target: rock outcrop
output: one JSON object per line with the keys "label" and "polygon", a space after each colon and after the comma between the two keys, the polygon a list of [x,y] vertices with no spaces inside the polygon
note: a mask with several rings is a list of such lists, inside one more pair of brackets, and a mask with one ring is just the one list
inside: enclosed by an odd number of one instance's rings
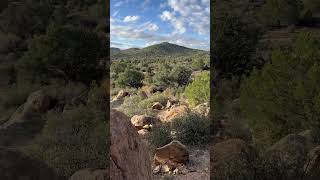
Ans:
{"label": "rock outcrop", "polygon": [[68,179],[70,180],[107,180],[108,178],[108,170],[104,169],[94,169],[86,168],[88,169],[83,169],[76,172]]}
{"label": "rock outcrop", "polygon": [[179,101],[175,99],[170,99],[167,101],[166,108],[169,109],[174,105],[180,104],[179,103]]}
{"label": "rock outcrop", "polygon": [[116,96],[113,100],[114,101],[122,100],[123,98],[130,95],[129,92],[128,92],[124,90],[120,90]]}
{"label": "rock outcrop", "polygon": [[38,180],[64,180],[64,178],[60,177],[58,177],[56,173],[45,164],[35,159],[33,159],[29,157],[21,152],[15,150],[11,150],[4,148],[0,147],[0,179],[3,180]]}
{"label": "rock outcrop", "polygon": [[303,163],[308,152],[308,146],[307,139],[304,137],[297,134],[289,134],[281,139],[276,143],[266,150],[265,157],[268,159],[290,163]]}
{"label": "rock outcrop", "polygon": [[130,123],[130,119],[122,113],[115,110],[111,110],[110,127],[111,133],[110,162],[110,180],[142,180],[152,180],[152,172],[148,150],[146,145],[138,135],[135,127]]}
{"label": "rock outcrop", "polygon": [[46,90],[39,90],[30,94],[26,102],[18,108],[10,118],[8,121],[1,125],[1,129],[5,129],[9,127],[18,123],[22,123],[31,119],[33,118],[29,118],[29,117],[37,113],[43,113],[49,110],[51,106],[52,98],[44,91]]}
{"label": "rock outcrop", "polygon": [[208,104],[209,103],[202,103],[204,104],[200,104],[193,108],[192,111],[195,113],[205,116],[209,116],[210,112],[210,108]]}
{"label": "rock outcrop", "polygon": [[308,158],[304,166],[304,173],[305,171],[307,175],[312,176],[316,176],[320,177],[320,146],[317,146],[308,153]]}
{"label": "rock outcrop", "polygon": [[188,107],[184,105],[179,105],[181,106],[172,106],[171,109],[169,109],[158,114],[158,116],[162,122],[171,122],[173,119],[181,117],[185,115],[189,112],[189,108]]}
{"label": "rock outcrop", "polygon": [[251,174],[253,170],[250,164],[254,161],[256,157],[256,153],[252,147],[247,145],[246,142],[240,139],[229,139],[229,140],[216,144],[212,147],[211,151],[212,155],[211,160],[211,174],[217,177],[224,177],[225,174],[232,175],[242,175],[242,177]]}
{"label": "rock outcrop", "polygon": [[143,128],[149,125],[158,123],[159,120],[156,118],[151,116],[145,115],[136,115],[131,118],[131,122],[138,130],[145,129]]}
{"label": "rock outcrop", "polygon": [[152,106],[151,108],[154,110],[162,110],[164,107],[161,103],[157,102],[155,102]]}

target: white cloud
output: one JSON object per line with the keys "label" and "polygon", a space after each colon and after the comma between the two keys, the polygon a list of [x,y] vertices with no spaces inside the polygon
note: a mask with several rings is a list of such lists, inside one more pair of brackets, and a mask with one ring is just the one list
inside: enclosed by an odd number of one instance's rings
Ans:
{"label": "white cloud", "polygon": [[172,10],[171,12],[167,11],[163,11],[161,15],[160,16],[161,20],[166,21],[170,21],[175,30],[174,34],[175,33],[178,33],[183,34],[186,30],[186,26],[189,26],[193,31],[199,33],[197,34],[208,35],[210,32],[210,1],[208,0],[201,0],[200,4],[198,0],[167,0],[167,2],[169,6]]}
{"label": "white cloud", "polygon": [[147,25],[147,29],[150,31],[156,31],[160,28],[155,24],[151,23]]}
{"label": "white cloud", "polygon": [[160,18],[164,21],[169,21],[175,18],[173,13],[171,13],[168,11],[164,11],[160,16]]}
{"label": "white cloud", "polygon": [[[114,16],[111,20],[110,26],[111,34],[111,44],[115,46],[124,49],[135,47],[143,47],[164,42],[168,42],[192,48],[208,50],[210,49],[209,37],[210,33],[210,11],[209,0],[166,0],[162,2],[164,8],[165,5],[167,9],[163,9],[159,16],[162,21],[169,22],[173,28],[172,33],[164,33],[163,31],[159,31],[160,27],[155,23],[150,21],[142,22],[140,16],[128,16],[124,18],[118,19]],[[190,34],[197,33],[201,36],[188,36],[187,31],[191,31]],[[125,22],[136,22],[134,23],[123,23]]]}
{"label": "white cloud", "polygon": [[123,20],[123,22],[134,22],[139,20],[140,18],[140,16],[126,16]]}
{"label": "white cloud", "polygon": [[165,21],[169,21],[171,23],[175,30],[173,33],[174,34],[182,34],[186,32],[186,29],[184,25],[184,20],[181,18],[176,18],[174,13],[172,13],[168,11],[164,11],[160,16],[161,20]]}

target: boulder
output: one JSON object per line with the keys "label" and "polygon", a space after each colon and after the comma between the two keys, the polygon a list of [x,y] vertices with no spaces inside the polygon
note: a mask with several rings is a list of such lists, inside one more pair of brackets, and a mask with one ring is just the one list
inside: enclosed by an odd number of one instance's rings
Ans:
{"label": "boulder", "polygon": [[193,112],[204,116],[209,116],[210,112],[210,108],[208,104],[209,103],[202,103],[204,104],[200,104],[196,106],[196,107],[192,109]]}
{"label": "boulder", "polygon": [[16,150],[7,149],[2,147],[0,147],[0,179],[5,180],[41,180],[64,180],[64,178],[60,177],[51,169],[44,163],[35,159],[32,158]]}
{"label": "boulder", "polygon": [[178,100],[172,99],[170,99],[167,101],[166,108],[169,109],[174,105],[178,104],[179,103]]}
{"label": "boulder", "polygon": [[52,99],[45,90],[39,90],[30,94],[26,102],[18,108],[10,118],[8,121],[1,125],[1,129],[5,129],[9,127],[18,123],[22,123],[33,118],[27,118],[37,113],[43,113],[47,111],[51,108],[52,103]]}
{"label": "boulder", "polygon": [[107,180],[108,178],[108,170],[104,169],[97,169],[85,168],[87,169],[83,169],[76,172],[68,179],[70,180]]}
{"label": "boulder", "polygon": [[211,173],[214,177],[219,178],[224,177],[225,174],[234,175],[244,175],[245,177],[253,172],[253,168],[250,164],[255,160],[256,154],[253,148],[245,143],[245,141],[238,139],[229,139],[229,140],[216,144],[212,147],[211,151],[212,155],[211,162]]}
{"label": "boulder", "polygon": [[145,129],[142,129],[138,131],[138,134],[142,137],[144,138],[147,137],[148,133],[149,135],[149,131]]}
{"label": "boulder", "polygon": [[114,101],[120,100],[124,98],[125,97],[130,95],[129,92],[128,92],[124,90],[120,90],[116,96],[113,100]]}
{"label": "boulder", "polygon": [[169,166],[171,170],[172,169],[178,166],[178,164],[186,164],[189,160],[189,153],[185,145],[184,146],[181,142],[174,140],[168,144],[155,150],[154,160],[154,164],[157,165],[163,165],[165,164]]}
{"label": "boulder", "polygon": [[305,164],[304,167],[304,172],[310,176],[320,176],[320,146],[317,146],[308,153],[308,159]]}
{"label": "boulder", "polygon": [[152,124],[157,123],[158,119],[154,117],[145,115],[136,115],[131,118],[131,122],[138,130],[142,129],[147,125],[148,125]]}
{"label": "boulder", "polygon": [[142,180],[140,179],[148,180],[152,180],[152,172],[149,153],[147,146],[139,136],[137,132],[135,127],[131,124],[129,119],[126,115],[113,109],[111,110],[110,123],[111,144],[110,149],[110,180],[128,180],[126,179],[134,180]]}
{"label": "boulder", "polygon": [[155,110],[161,110],[165,107],[161,104],[162,103],[156,102],[152,105],[152,109]]}
{"label": "boulder", "polygon": [[170,122],[175,119],[181,117],[185,115],[189,112],[189,108],[188,107],[184,105],[179,105],[181,106],[172,107],[172,108],[162,112],[158,114],[158,116],[162,122]]}
{"label": "boulder", "polygon": [[148,98],[148,96],[146,92],[144,91],[140,91],[138,95],[144,99]]}
{"label": "boulder", "polygon": [[151,96],[155,91],[155,88],[151,86],[144,86],[140,89],[143,89],[141,90],[147,94],[147,96]]}
{"label": "boulder", "polygon": [[308,150],[310,150],[316,147],[317,146],[317,142],[316,144],[315,142],[312,130],[306,130],[301,132],[297,135],[299,135],[305,138],[306,140]]}
{"label": "boulder", "polygon": [[276,143],[266,150],[265,154],[265,158],[272,160],[278,161],[282,161],[290,164],[293,163],[303,163],[308,152],[308,146],[307,139],[304,137],[297,134],[289,134],[281,139]]}

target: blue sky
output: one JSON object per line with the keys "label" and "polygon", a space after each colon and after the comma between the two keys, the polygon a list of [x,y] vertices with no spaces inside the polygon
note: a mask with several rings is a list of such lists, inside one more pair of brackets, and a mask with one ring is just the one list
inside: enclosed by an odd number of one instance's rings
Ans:
{"label": "blue sky", "polygon": [[192,48],[209,50],[210,44],[210,0],[111,0],[110,8],[111,20],[110,18],[111,28],[111,47],[117,47],[121,49],[136,47],[140,48],[163,42],[169,42]]}

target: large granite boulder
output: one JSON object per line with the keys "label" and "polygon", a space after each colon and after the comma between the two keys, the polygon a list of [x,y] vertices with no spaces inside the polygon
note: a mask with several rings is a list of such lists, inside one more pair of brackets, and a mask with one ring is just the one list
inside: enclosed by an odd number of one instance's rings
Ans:
{"label": "large granite boulder", "polygon": [[111,132],[110,163],[110,180],[142,180],[152,180],[152,172],[149,153],[147,146],[142,140],[139,136],[135,127],[131,124],[130,120],[127,116],[122,113],[115,110],[111,110],[110,127]]}
{"label": "large granite boulder", "polygon": [[173,122],[171,121],[177,118],[181,117],[185,115],[189,112],[189,108],[188,107],[184,105],[179,105],[181,106],[173,106],[169,109],[158,114],[159,117],[162,122]]}
{"label": "large granite boulder", "polygon": [[255,160],[257,156],[255,150],[244,141],[240,139],[230,139],[223,142],[214,145],[211,150],[211,172],[212,178],[221,178],[225,177],[225,175],[237,177],[248,177],[252,174],[254,170],[252,164]]}
{"label": "large granite boulder", "polygon": [[168,144],[155,150],[154,161],[155,165],[162,165],[166,164],[170,166],[175,166],[175,167],[179,164],[186,164],[189,160],[189,153],[185,145],[184,145],[180,142],[176,140],[174,140]]}
{"label": "large granite boulder", "polygon": [[51,169],[44,163],[38,160],[32,158],[16,150],[12,150],[0,147],[0,179],[3,180],[64,180],[64,178],[60,177]]}

